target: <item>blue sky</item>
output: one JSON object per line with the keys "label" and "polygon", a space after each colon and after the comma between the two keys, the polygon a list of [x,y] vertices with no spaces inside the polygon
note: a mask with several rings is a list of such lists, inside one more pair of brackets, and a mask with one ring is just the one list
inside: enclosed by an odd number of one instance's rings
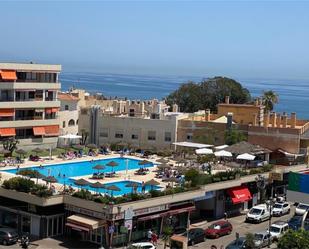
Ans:
{"label": "blue sky", "polygon": [[30,61],[63,64],[64,71],[93,71],[123,73],[189,75],[222,75],[238,77],[304,78],[309,79],[309,2],[249,1],[143,1],[117,1],[109,2],[69,1],[65,2],[11,1],[6,2],[0,1],[1,12],[0,19],[1,34],[0,39],[0,61]]}

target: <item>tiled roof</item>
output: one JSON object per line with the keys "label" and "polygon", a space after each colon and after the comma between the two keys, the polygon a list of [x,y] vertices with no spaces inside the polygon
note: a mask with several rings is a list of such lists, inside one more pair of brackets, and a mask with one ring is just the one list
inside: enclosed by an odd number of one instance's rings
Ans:
{"label": "tiled roof", "polygon": [[79,98],[70,94],[66,93],[58,93],[58,98],[59,100],[74,101],[78,101],[79,99]]}

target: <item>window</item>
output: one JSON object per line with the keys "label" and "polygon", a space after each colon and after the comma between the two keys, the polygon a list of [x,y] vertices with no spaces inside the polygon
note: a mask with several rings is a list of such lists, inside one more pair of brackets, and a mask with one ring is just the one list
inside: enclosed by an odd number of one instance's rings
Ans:
{"label": "window", "polygon": [[65,110],[69,110],[69,106],[67,105],[65,105]]}
{"label": "window", "polygon": [[151,141],[155,141],[156,139],[156,131],[148,131],[148,140]]}
{"label": "window", "polygon": [[119,132],[115,133],[115,138],[123,138],[123,134],[121,133],[117,133]]}
{"label": "window", "polygon": [[106,137],[107,139],[108,135],[108,129],[102,129],[102,131],[100,133],[100,137]]}
{"label": "window", "polygon": [[186,137],[187,142],[188,141],[192,141],[193,137],[192,133],[188,133]]}
{"label": "window", "polygon": [[70,121],[69,119],[68,126],[74,126],[75,124],[75,122],[72,118]]}
{"label": "window", "polygon": [[63,125],[62,125],[64,129],[66,126],[66,124],[64,120],[63,122]]}
{"label": "window", "polygon": [[136,134],[132,134],[131,137],[132,140],[137,140],[138,139],[138,135]]}
{"label": "window", "polygon": [[165,132],[165,136],[164,141],[167,142],[171,142],[171,132]]}

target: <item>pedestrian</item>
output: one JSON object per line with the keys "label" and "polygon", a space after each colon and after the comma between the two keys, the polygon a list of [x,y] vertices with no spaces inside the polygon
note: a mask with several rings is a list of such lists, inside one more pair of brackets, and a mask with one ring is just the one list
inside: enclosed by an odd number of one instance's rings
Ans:
{"label": "pedestrian", "polygon": [[153,233],[151,229],[149,229],[147,233],[147,236],[149,243],[152,239],[152,233]]}
{"label": "pedestrian", "polygon": [[151,240],[154,246],[155,245],[157,244],[157,238],[158,240],[156,233],[155,234],[153,231]]}
{"label": "pedestrian", "polygon": [[224,212],[224,219],[227,220],[228,216],[227,212]]}

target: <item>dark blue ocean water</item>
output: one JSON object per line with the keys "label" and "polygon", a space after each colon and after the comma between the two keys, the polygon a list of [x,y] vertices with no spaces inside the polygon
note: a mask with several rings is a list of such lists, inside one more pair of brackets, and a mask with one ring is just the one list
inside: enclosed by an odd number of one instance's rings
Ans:
{"label": "dark blue ocean water", "polygon": [[[139,75],[119,74],[97,73],[75,73],[63,72],[61,76],[62,89],[66,90],[73,86],[85,89],[92,93],[101,93],[106,96],[128,97],[130,99],[145,99],[156,98],[161,99],[179,87],[177,86],[190,80],[198,82],[203,79],[203,77],[191,76],[159,76]],[[256,79],[234,78],[251,91],[252,96],[258,96],[262,94],[263,90],[273,90],[279,94],[279,103],[276,107],[276,111],[281,112],[297,112],[298,117],[302,118],[309,119],[309,110],[307,110],[309,106],[309,80],[266,79]]]}

